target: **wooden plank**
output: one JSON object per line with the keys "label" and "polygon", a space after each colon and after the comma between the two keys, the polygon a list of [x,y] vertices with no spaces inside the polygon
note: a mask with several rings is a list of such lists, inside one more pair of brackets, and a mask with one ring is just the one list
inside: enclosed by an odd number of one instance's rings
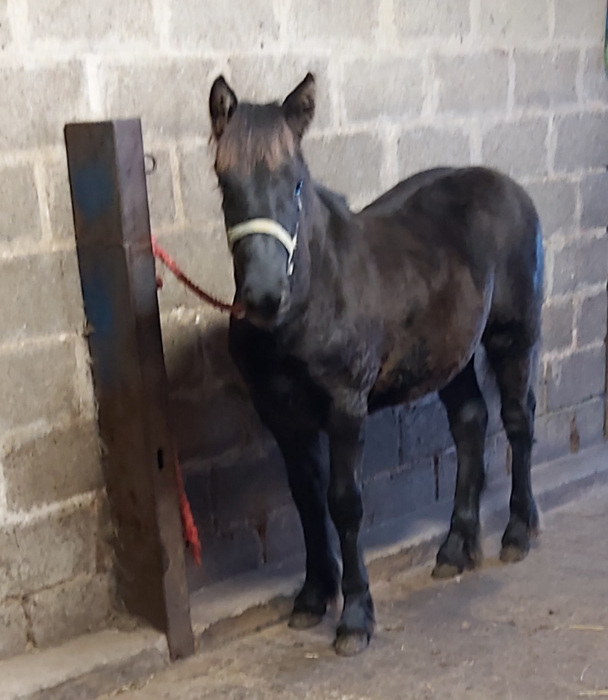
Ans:
{"label": "wooden plank", "polygon": [[168,417],[168,387],[164,360],[152,249],[140,119],[109,122],[68,124],[65,133],[77,249],[101,439],[103,446],[103,467],[113,523],[116,530],[116,569],[119,593],[130,613],[140,616],[167,634],[171,658],[183,658],[194,650],[175,469],[175,450]]}

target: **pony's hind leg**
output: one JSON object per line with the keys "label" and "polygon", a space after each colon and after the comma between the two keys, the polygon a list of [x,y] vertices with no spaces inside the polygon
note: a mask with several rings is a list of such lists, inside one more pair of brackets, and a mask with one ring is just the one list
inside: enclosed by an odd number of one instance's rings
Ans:
{"label": "pony's hind leg", "polygon": [[486,405],[476,379],[473,358],[465,368],[439,394],[446,408],[451,432],[456,446],[458,463],[454,504],[449,534],[439,550],[433,576],[437,578],[446,578],[456,575],[464,570],[473,568],[480,562],[481,556],[479,511],[480,497],[484,482],[484,451],[488,414]]}
{"label": "pony's hind leg", "polygon": [[531,454],[533,441],[536,400],[531,385],[535,355],[534,347],[513,357],[491,353],[491,342],[488,346],[488,358],[495,374],[501,397],[501,417],[511,447],[512,459],[512,488],[510,500],[510,518],[502,539],[501,560],[508,562],[519,561],[525,557],[530,547],[530,538],[538,534],[539,518],[531,486]]}

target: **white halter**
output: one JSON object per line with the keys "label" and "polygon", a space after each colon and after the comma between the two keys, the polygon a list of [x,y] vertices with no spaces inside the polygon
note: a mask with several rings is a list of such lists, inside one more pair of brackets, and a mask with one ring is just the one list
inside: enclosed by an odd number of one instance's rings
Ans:
{"label": "white halter", "polygon": [[[229,228],[226,232],[230,251],[232,252],[235,244],[240,240],[250,235],[257,234],[269,235],[279,241],[285,248],[288,254],[288,261],[287,272],[288,276],[292,276],[294,269],[294,263],[293,258],[297,246],[299,225],[299,215],[302,209],[300,192],[298,189],[297,194],[297,199],[298,219],[296,223],[295,233],[292,238],[290,233],[280,224],[275,220],[263,218],[257,218],[248,220]],[[301,190],[301,182],[299,187]]]}
{"label": "white halter", "polygon": [[285,248],[288,254],[288,275],[293,274],[293,258],[297,243],[297,233],[292,237],[286,229],[280,224],[272,219],[258,218],[246,221],[227,229],[228,244],[231,251],[236,243],[249,235],[258,234],[268,235],[278,240]]}
{"label": "white halter", "polygon": [[293,237],[283,226],[273,219],[261,218],[250,219],[227,229],[226,233],[230,251],[232,252],[235,244],[240,240],[250,235],[257,234],[261,234],[271,236],[280,242],[284,247],[288,254],[288,261],[287,272],[288,276],[292,276],[294,269],[294,254],[297,246],[299,226],[299,216],[302,209],[301,192],[302,181],[300,181],[296,190],[298,217]]}

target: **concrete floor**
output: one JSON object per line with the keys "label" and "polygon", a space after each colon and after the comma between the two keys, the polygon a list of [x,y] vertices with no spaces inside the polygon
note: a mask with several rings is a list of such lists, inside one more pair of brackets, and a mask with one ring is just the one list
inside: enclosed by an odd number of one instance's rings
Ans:
{"label": "concrete floor", "polygon": [[307,698],[317,700],[425,700],[444,698],[535,700],[608,696],[608,486],[591,490],[545,518],[541,542],[521,564],[501,565],[495,556],[500,542],[494,538],[485,542],[486,559],[481,570],[449,582],[432,582],[429,566],[373,585],[377,611],[377,632],[367,653],[351,659],[337,658],[331,648],[335,615],[314,631],[294,632],[282,624],[175,665],[135,688],[126,688],[112,695],[123,700],[291,700]]}

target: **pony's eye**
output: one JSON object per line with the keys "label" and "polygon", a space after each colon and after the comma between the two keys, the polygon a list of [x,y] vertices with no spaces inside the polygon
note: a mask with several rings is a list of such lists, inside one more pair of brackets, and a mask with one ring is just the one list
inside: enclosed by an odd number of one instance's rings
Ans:
{"label": "pony's eye", "polygon": [[303,181],[301,179],[296,185],[294,191],[294,196],[299,197],[301,193],[303,185]]}

